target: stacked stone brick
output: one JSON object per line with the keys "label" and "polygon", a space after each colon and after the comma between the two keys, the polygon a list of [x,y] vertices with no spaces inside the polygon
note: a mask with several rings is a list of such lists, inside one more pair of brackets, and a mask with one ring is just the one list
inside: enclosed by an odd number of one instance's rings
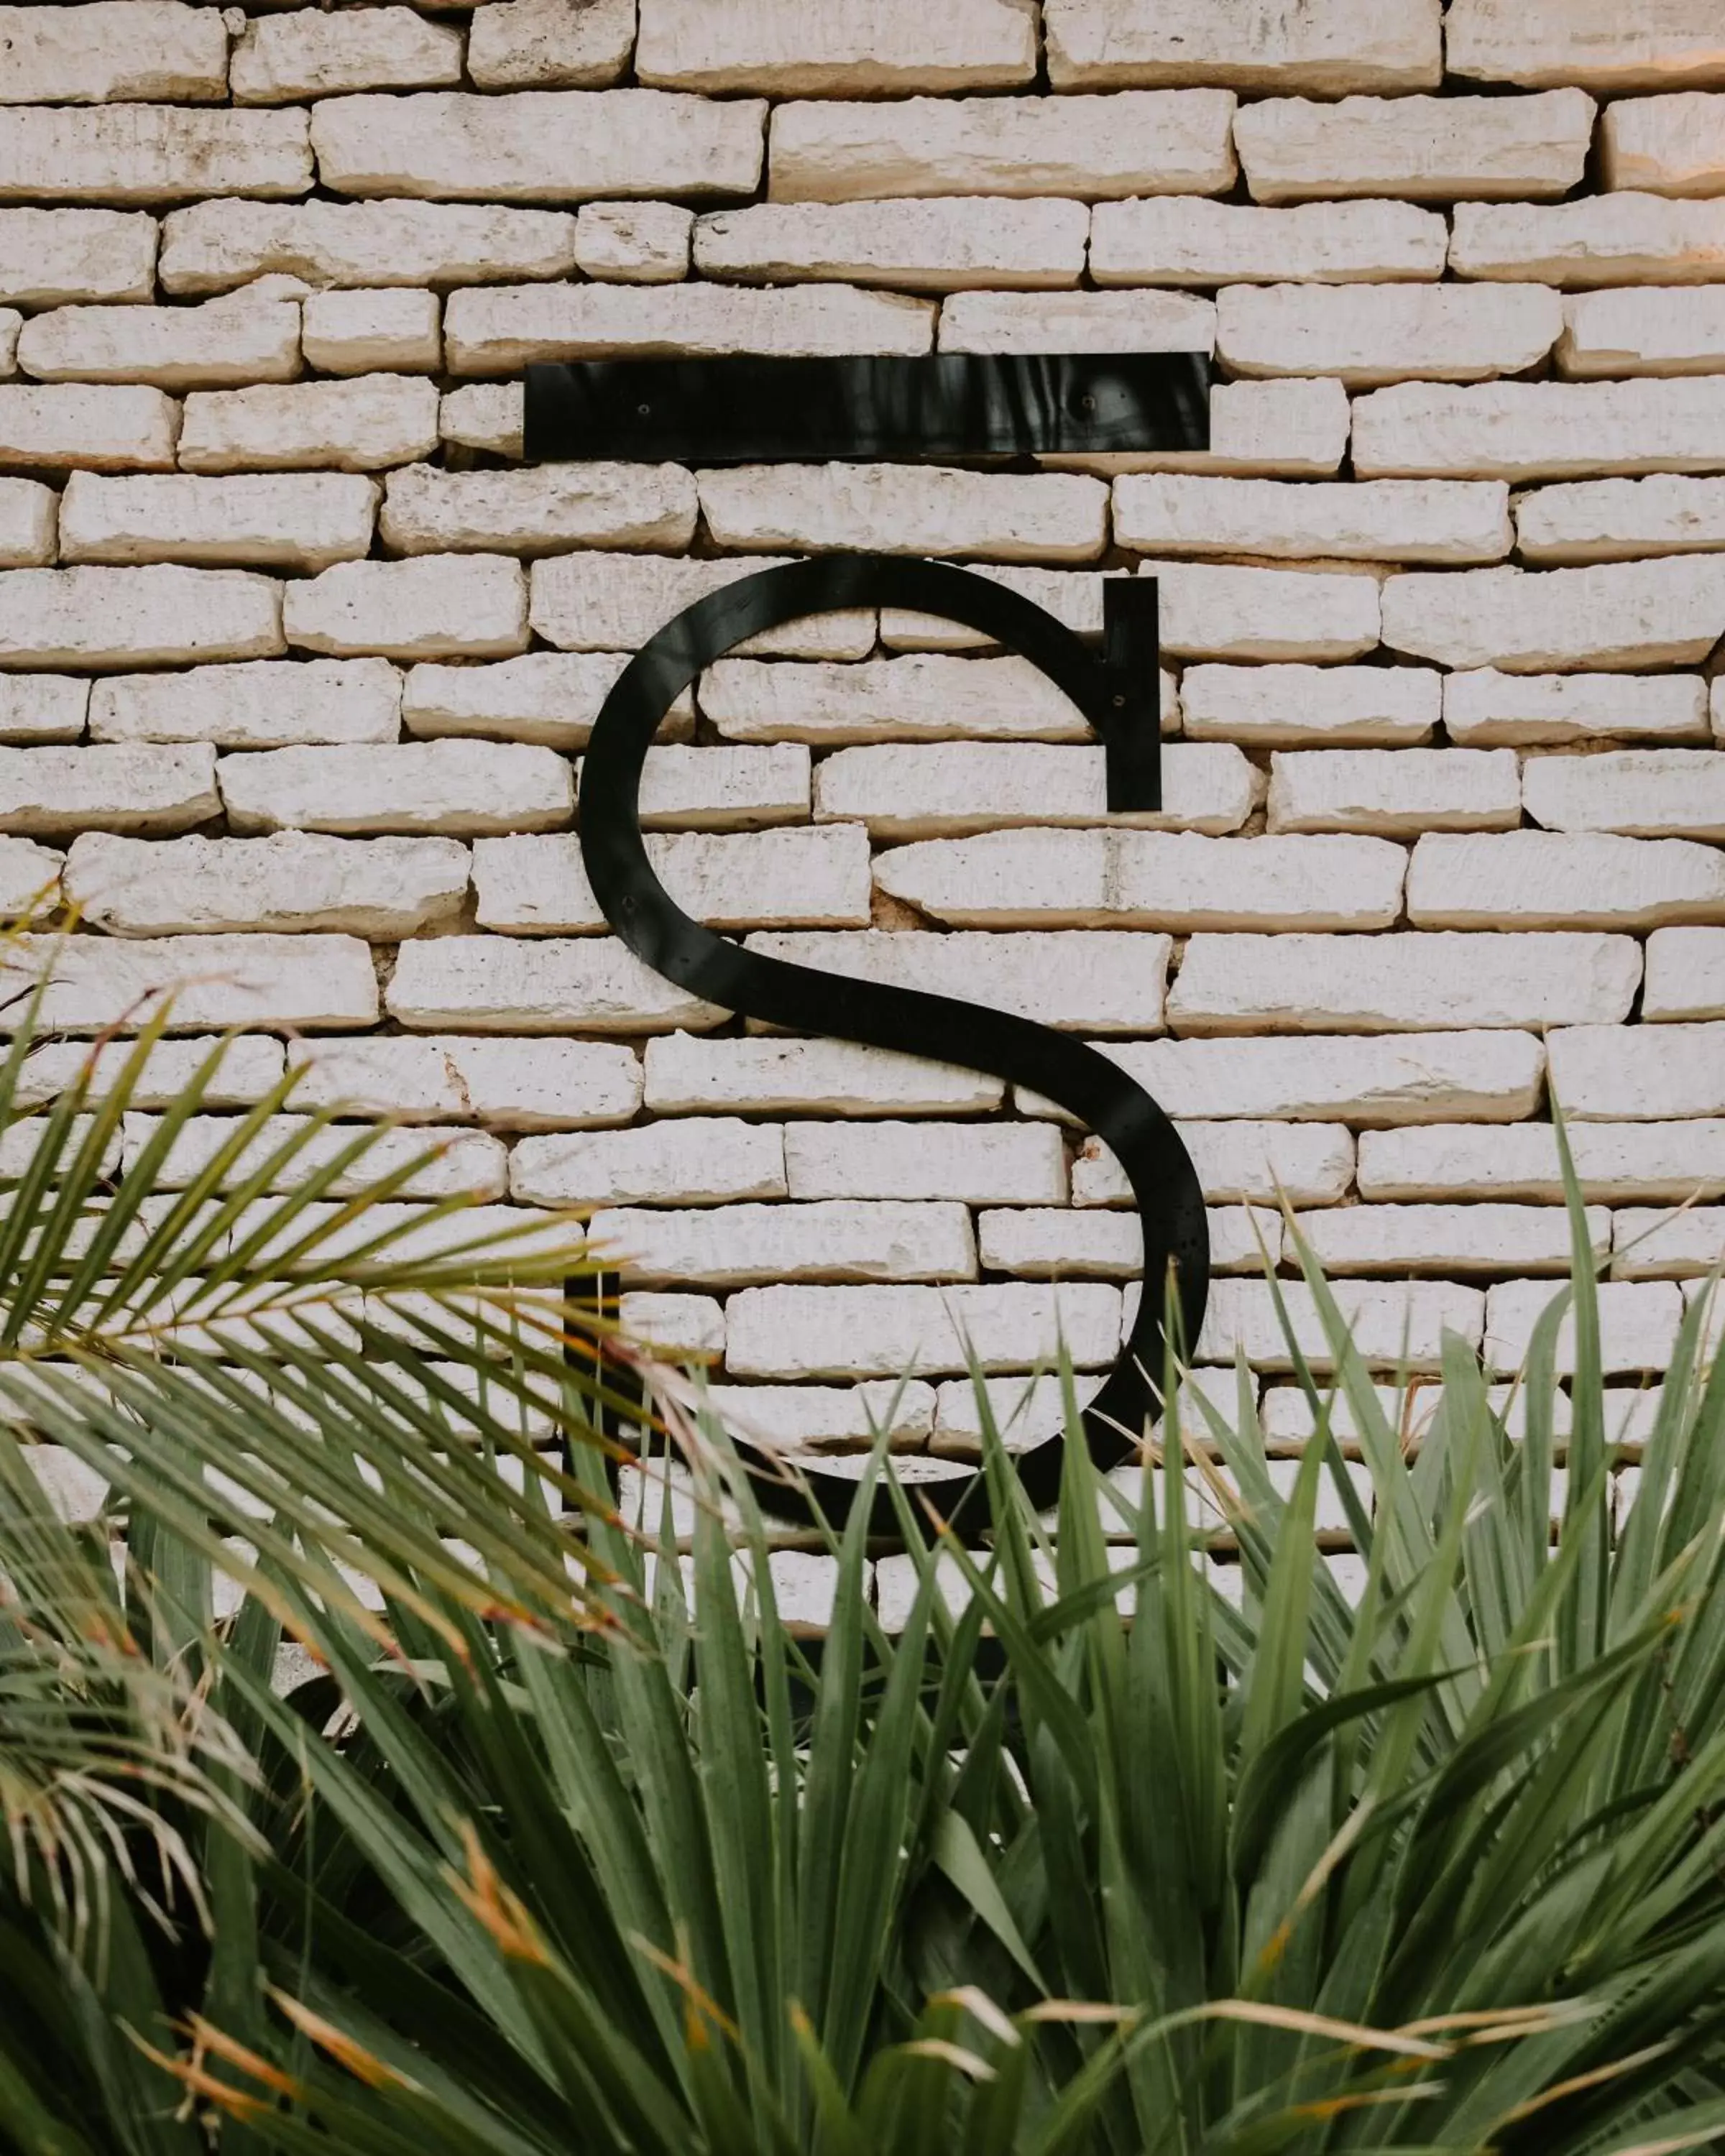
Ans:
{"label": "stacked stone brick", "polygon": [[[596,1208],[593,1232],[624,1255],[639,1321],[713,1355],[726,1408],[784,1445],[854,1445],[908,1369],[892,1432],[906,1453],[974,1454],[964,1343],[1004,1382],[1065,1341],[1085,1370],[1113,1358],[1139,1253],[1118,1170],[1086,1136],[992,1078],[749,1028],[651,975],[605,932],[575,844],[583,744],[627,653],[681,604],[766,561],[856,547],[968,562],[1096,635],[1104,575],[1156,575],[1165,642],[1166,809],[1107,819],[1098,748],[1043,679],[950,624],[888,609],[798,624],[710,668],[650,756],[643,801],[656,865],[680,903],[760,950],[1019,1009],[1103,1045],[1179,1118],[1209,1194],[1219,1276],[1199,1362],[1248,1356],[1279,1443],[1301,1439],[1262,1266],[1288,1198],[1384,1369],[1430,1373],[1448,1327],[1512,1373],[1566,1254],[1549,1102],[1564,1102],[1599,1245],[1609,1260],[1606,1355],[1626,1392],[1661,1368],[1686,1297],[1725,1250],[1725,14],[1718,0],[1341,0],[1303,11],[1243,0],[523,0],[228,8],[167,0],[0,8],[0,901],[12,912],[76,910],[48,1013],[71,1036],[135,1021],[141,994],[184,978],[174,1029],[254,1028],[224,1106],[303,1063],[305,1106],[341,1099],[450,1135],[439,1181],[492,1205]],[[1026,470],[521,464],[521,366],[588,356],[1194,349],[1216,357],[1212,448]]]}

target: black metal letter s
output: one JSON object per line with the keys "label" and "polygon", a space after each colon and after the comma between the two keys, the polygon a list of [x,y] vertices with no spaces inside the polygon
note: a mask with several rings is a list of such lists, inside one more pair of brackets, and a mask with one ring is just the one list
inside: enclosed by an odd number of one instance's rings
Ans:
{"label": "black metal letter s", "polygon": [[[1153,584],[1122,578],[1105,582],[1105,635],[1100,657],[1045,610],[1001,583],[956,567],[865,553],[817,557],[742,577],[693,604],[654,635],[620,675],[596,721],[584,762],[579,824],[583,860],[598,903],[621,940],[653,970],[710,1002],[771,1024],[916,1055],[999,1076],[1053,1099],[1105,1141],[1128,1176],[1143,1232],[1144,1269],[1137,1319],[1104,1384],[1084,1413],[1092,1453],[1105,1467],[1120,1460],[1158,1405],[1169,1267],[1176,1281],[1186,1342],[1197,1338],[1208,1286],[1208,1225],[1198,1175],[1180,1137],[1155,1101],[1111,1060],[1076,1039],[1024,1018],[939,996],[824,973],[747,951],[689,917],[673,902],[649,865],[639,823],[639,793],[646,752],[668,708],[705,666],[749,637],[803,615],[860,606],[904,608],[953,619],[1028,659],[1076,704],[1105,745],[1110,810],[1159,807],[1159,697]],[[1052,1502],[1061,1471],[1059,1433],[1018,1455],[1019,1474],[1034,1502]],[[738,1441],[763,1501],[778,1512],[803,1510],[772,1455]],[[849,1477],[808,1465],[806,1485],[833,1523],[847,1516],[858,1487]],[[919,1484],[916,1494],[950,1519],[979,1479],[968,1476]],[[876,1494],[875,1527],[895,1533],[896,1519],[884,1492]]]}

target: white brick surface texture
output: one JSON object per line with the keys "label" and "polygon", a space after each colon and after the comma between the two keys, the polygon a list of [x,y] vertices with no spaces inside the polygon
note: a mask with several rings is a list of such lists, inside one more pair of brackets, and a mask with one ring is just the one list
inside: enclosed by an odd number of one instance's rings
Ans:
{"label": "white brick surface texture", "polygon": [[[247,1030],[197,1145],[293,1067],[292,1112],[385,1113],[449,1139],[449,1183],[530,1218],[585,1207],[647,1333],[715,1361],[716,1399],[775,1444],[854,1452],[882,1414],[901,1453],[974,1458],[967,1353],[1016,1400],[1060,1342],[1093,1374],[1117,1353],[1142,1255],[1121,1168],[1094,1136],[1006,1074],[782,1030],[661,978],[608,930],[580,850],[592,732],[632,654],[675,613],[762,569],[852,549],[959,562],[1040,604],[1095,649],[1109,578],[1156,579],[1161,640],[1161,806],[1111,814],[1107,761],[1076,706],[1023,656],[929,615],[860,603],[741,644],[683,686],[642,771],[647,857],[679,906],[754,953],[1002,1010],[1092,1045],[1154,1095],[1182,1132],[1208,1200],[1215,1281],[1198,1360],[1288,1368],[1262,1265],[1278,1267],[1307,1352],[1326,1353],[1276,1207],[1292,1203],[1379,1371],[1435,1368],[1450,1329],[1511,1376],[1568,1251],[1552,1115],[1565,1113],[1608,1287],[1608,1356],[1625,1383],[1660,1368],[1685,1288],[1725,1255],[1725,14],[1710,0],[321,0],[0,7],[0,897],[9,983],[51,964],[40,1090],[180,984],[138,1111],[159,1112],[214,1032]],[[1025,462],[525,459],[522,369],[535,360],[1076,352],[1200,352],[1212,367],[1208,446]]]}

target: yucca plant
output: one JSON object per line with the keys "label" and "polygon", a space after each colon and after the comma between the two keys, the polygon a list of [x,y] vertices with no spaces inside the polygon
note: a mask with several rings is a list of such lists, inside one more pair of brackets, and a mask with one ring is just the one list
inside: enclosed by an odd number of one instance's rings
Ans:
{"label": "yucca plant", "polygon": [[[0,1512],[18,1671],[87,1752],[85,1858],[108,1902],[80,1927],[69,1837],[27,1847],[3,1910],[20,2037],[3,2055],[28,2101],[0,2100],[0,2129],[22,2151],[352,2151],[355,2156],[1008,2152],[1525,2151],[1651,2156],[1725,2134],[1725,1623],[1717,1604],[1725,1378],[1704,1368],[1701,1306],[1683,1327],[1626,1519],[1614,1525],[1591,1253],[1575,1202],[1574,1367],[1563,1517],[1551,1527],[1559,1303],[1536,1331],[1512,1440],[1471,1350],[1449,1344],[1440,1409],[1410,1458],[1309,1260],[1334,1380],[1320,1384],[1288,1332],[1317,1431],[1283,1501],[1244,1376],[1231,1416],[1163,1378],[1191,1462],[1147,1452],[1137,1491],[1097,1476],[1074,1417],[1057,1520],[1035,1517],[984,1414],[990,1511],[984,1546],[932,1545],[881,1445],[867,1469],[894,1486],[917,1591],[891,1631],[871,1604],[865,1506],[839,1537],[832,1619],[817,1644],[780,1618],[768,1530],[697,1383],[655,1389],[693,1509],[623,1517],[592,1424],[592,1362],[571,1366],[507,1268],[392,1274],[396,1306],[361,1306],[333,1255],[315,1283],[329,1315],[281,1304],[295,1286],[235,1281],[226,1335],[120,1342],[44,1326],[42,1340],[104,1387],[45,1375],[0,1446],[19,1490],[26,1422],[112,1480],[134,1561],[113,1587],[104,1549],[29,1503]],[[565,1467],[439,1374],[478,1328],[468,1365],[569,1448]],[[1317,1495],[1328,1475],[1350,1508],[1364,1588],[1345,1594],[1317,1546]],[[1222,1550],[1188,1516],[1188,1476],[1205,1478],[1229,1517]],[[1344,1403],[1373,1487],[1362,1503],[1332,1433]],[[285,1639],[316,1672],[282,1696]],[[246,1343],[271,1294],[270,1353]],[[65,1636],[116,1642],[91,1663]]]}

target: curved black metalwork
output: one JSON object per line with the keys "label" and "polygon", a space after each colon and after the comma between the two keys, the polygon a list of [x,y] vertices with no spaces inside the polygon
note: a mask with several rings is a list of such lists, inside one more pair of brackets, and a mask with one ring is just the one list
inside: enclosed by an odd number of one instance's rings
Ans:
{"label": "curved black metalwork", "polygon": [[[595,721],[583,765],[580,822],[583,857],[598,903],[621,940],[655,971],[710,1002],[775,1025],[926,1056],[1002,1077],[1055,1101],[1104,1140],[1127,1174],[1143,1230],[1145,1260],[1139,1309],[1122,1353],[1083,1418],[1093,1454],[1104,1466],[1119,1462],[1158,1403],[1168,1281],[1176,1281],[1186,1340],[1196,1339],[1208,1293],[1208,1233],[1199,1179],[1180,1137],[1155,1101],[1111,1060],[1080,1041],[1024,1018],[933,994],[826,973],[745,950],[684,914],[651,869],[639,827],[638,798],[646,752],[669,708],[704,667],[748,637],[803,615],[867,604],[904,608],[957,621],[1025,657],[1073,700],[1106,745],[1111,810],[1158,806],[1159,724],[1153,584],[1123,578],[1105,582],[1105,634],[1100,655],[1045,610],[999,582],[947,565],[877,555],[835,555],[792,563],[740,578],[694,603],[649,639],[619,677]],[[1018,1455],[1017,1471],[1034,1502],[1052,1502],[1060,1479],[1063,1442],[1058,1434]],[[740,1447],[764,1502],[777,1512],[809,1516],[770,1452]],[[807,1487],[832,1522],[848,1517],[859,1486],[845,1476],[810,1467]],[[916,1493],[945,1519],[957,1517],[981,1477],[919,1482]],[[871,1526],[884,1535],[898,1530],[887,1494],[876,1492]]]}

